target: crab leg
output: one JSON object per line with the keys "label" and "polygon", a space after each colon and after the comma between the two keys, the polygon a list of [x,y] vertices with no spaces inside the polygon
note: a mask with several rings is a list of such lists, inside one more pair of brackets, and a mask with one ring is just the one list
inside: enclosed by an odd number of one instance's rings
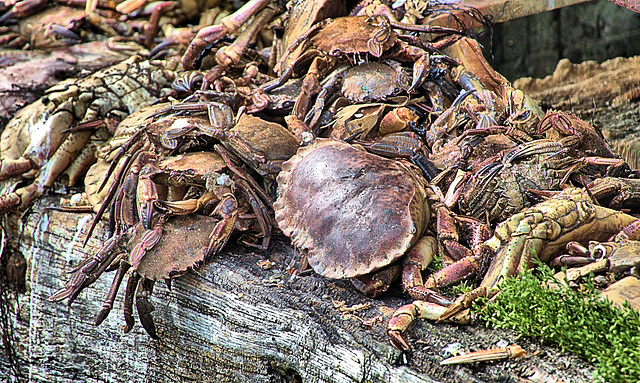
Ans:
{"label": "crab leg", "polygon": [[433,260],[434,256],[437,252],[437,242],[435,238],[430,236],[425,236],[412,246],[405,256],[403,261],[402,276],[402,284],[403,288],[412,298],[424,301],[428,301],[436,303],[440,305],[448,305],[453,303],[446,299],[425,286],[422,277],[422,272]]}
{"label": "crab leg", "polygon": [[216,60],[219,65],[226,67],[237,64],[240,60],[240,54],[246,50],[250,43],[254,41],[257,35],[268,21],[271,20],[276,13],[275,9],[267,7],[258,14],[256,16],[250,25],[241,34],[231,46],[220,48],[216,54]]}
{"label": "crab leg", "polygon": [[373,274],[350,278],[353,285],[364,294],[370,297],[377,297],[388,289],[391,284],[401,273],[401,266],[396,264],[387,267]]}
{"label": "crab leg", "polygon": [[251,0],[234,13],[222,19],[219,24],[203,28],[199,31],[187,49],[182,58],[182,63],[185,68],[189,70],[195,69],[194,65],[198,60],[202,53],[210,46],[220,39],[236,30],[246,22],[251,17],[256,14],[270,3],[270,0]]}
{"label": "crab leg", "polygon": [[121,234],[116,234],[107,241],[101,250],[90,258],[84,261],[71,271],[71,277],[64,287],[47,299],[51,302],[58,302],[69,297],[68,304],[70,305],[84,288],[92,284],[114,261],[120,255],[114,251],[119,245],[123,237]]}
{"label": "crab leg", "polygon": [[133,303],[135,295],[138,285],[138,283],[141,278],[140,274],[136,272],[131,273],[126,286],[124,302],[123,310],[123,314],[125,321],[125,326],[121,327],[124,333],[128,333],[133,327],[135,323],[135,320],[133,316]]}
{"label": "crab leg", "polygon": [[136,294],[136,309],[141,323],[146,332],[154,339],[159,339],[156,330],[154,321],[151,313],[154,309],[153,305],[150,303],[149,298],[152,293],[155,281],[143,277],[139,282]]}
{"label": "crab leg", "polygon": [[[121,259],[120,265],[115,275],[112,283],[106,298],[104,302],[101,310],[96,317],[94,324],[98,326],[106,319],[110,312],[123,279],[131,265],[127,262]],[[120,253],[123,255],[126,253]]]}
{"label": "crab leg", "polygon": [[153,176],[159,173],[161,171],[153,164],[146,163],[139,172],[138,186],[136,192],[137,209],[139,217],[139,220],[148,231],[151,227],[153,218],[153,214],[155,210],[154,203],[159,200],[159,194],[158,185],[152,180]]}
{"label": "crab leg", "polygon": [[[309,36],[318,29],[322,29],[332,21],[332,19],[326,19],[320,22],[319,22],[314,25],[301,35],[289,46],[275,66],[273,70],[277,73],[279,73],[284,62],[290,54],[294,52],[299,45],[304,42],[308,41]],[[282,77],[284,77],[284,73],[282,73]],[[280,85],[286,81],[285,79]]]}
{"label": "crab leg", "polygon": [[507,347],[490,349],[467,353],[467,354],[451,357],[440,362],[441,365],[459,364],[486,361],[491,361],[510,358],[517,358],[526,356],[526,352],[518,345],[513,344]]}
{"label": "crab leg", "polygon": [[[441,305],[421,300],[417,300],[412,303],[402,306],[393,313],[387,325],[387,331],[391,344],[402,352],[403,364],[407,364],[409,355],[410,357],[411,348],[402,335],[414,320],[418,318],[432,320],[438,320],[447,308]],[[470,322],[469,312],[468,311],[458,312],[450,321],[461,324],[466,324]]]}
{"label": "crab leg", "polygon": [[252,208],[262,232],[257,236],[263,238],[261,244],[259,245],[245,241],[241,242],[245,245],[255,247],[265,251],[269,245],[273,224],[269,215],[266,213],[267,209],[266,205],[261,201],[257,194],[245,180],[241,179],[236,179],[235,182],[238,187],[243,191]]}
{"label": "crab leg", "polygon": [[224,193],[220,202],[212,214],[220,216],[222,218],[215,226],[210,235],[210,242],[205,253],[205,259],[208,259],[213,256],[218,254],[221,249],[225,246],[233,230],[238,212],[238,207],[236,199],[232,192],[230,191]]}
{"label": "crab leg", "polygon": [[252,189],[256,191],[259,196],[267,203],[272,206],[274,200],[269,196],[265,192],[262,187],[260,187],[255,179],[243,169],[235,164],[232,158],[233,155],[221,145],[215,145],[214,147],[218,153],[222,156],[230,170],[239,177],[244,180],[251,185]]}

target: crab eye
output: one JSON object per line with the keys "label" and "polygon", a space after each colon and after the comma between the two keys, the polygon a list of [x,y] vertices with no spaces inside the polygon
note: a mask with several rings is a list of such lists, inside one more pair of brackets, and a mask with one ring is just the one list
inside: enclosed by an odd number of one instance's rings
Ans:
{"label": "crab eye", "polygon": [[517,120],[522,121],[526,121],[530,116],[531,112],[528,110],[523,110],[516,118]]}
{"label": "crab eye", "polygon": [[591,251],[593,257],[597,259],[601,259],[605,257],[607,255],[607,251],[605,247],[602,244],[598,244],[593,248],[592,253]]}

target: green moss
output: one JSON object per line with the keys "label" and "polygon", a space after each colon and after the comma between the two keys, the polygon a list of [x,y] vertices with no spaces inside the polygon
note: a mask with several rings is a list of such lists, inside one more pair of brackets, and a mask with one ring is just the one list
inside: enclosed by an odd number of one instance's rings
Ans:
{"label": "green moss", "polygon": [[551,282],[564,286],[553,277],[552,271],[547,265],[540,265],[537,273],[527,272],[517,278],[506,279],[500,286],[502,292],[496,299],[483,306],[487,301],[474,303],[474,312],[491,327],[513,329],[526,336],[538,337],[549,343],[555,343],[564,351],[568,351],[586,358],[593,364],[601,378],[609,382],[640,382],[640,313],[627,306],[621,309],[614,307],[608,300],[601,300],[598,292],[590,281],[586,283],[583,291],[575,291],[567,287],[553,290],[542,287],[542,282]]}

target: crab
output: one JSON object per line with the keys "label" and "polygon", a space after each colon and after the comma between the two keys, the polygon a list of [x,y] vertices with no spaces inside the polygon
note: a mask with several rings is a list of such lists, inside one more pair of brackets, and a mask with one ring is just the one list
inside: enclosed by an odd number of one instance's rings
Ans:
{"label": "crab", "polygon": [[[197,128],[202,130],[204,134],[216,139],[226,148],[241,158],[249,167],[257,172],[263,177],[273,180],[280,169],[282,163],[291,157],[297,149],[299,142],[292,134],[279,124],[266,121],[248,114],[243,114],[234,121],[230,107],[220,103],[196,102],[188,102],[174,105],[158,112],[157,115],[170,112],[187,112],[191,117],[201,113],[209,116],[209,124],[197,124]],[[182,135],[197,129],[188,127],[172,129],[171,135]],[[226,111],[219,115],[218,110]]]}
{"label": "crab", "polygon": [[250,0],[234,13],[221,19],[219,23],[214,25],[201,28],[191,42],[182,57],[182,63],[186,69],[194,69],[200,65],[204,54],[218,41],[234,32],[247,22],[251,17],[255,16],[254,20],[247,26],[246,31],[242,33],[242,38],[238,38],[235,43],[228,47],[219,49],[216,55],[216,61],[219,67],[219,71],[238,62],[240,58],[265,24],[273,18],[277,12],[276,8],[270,7],[270,0]]}
{"label": "crab", "polygon": [[380,157],[339,140],[318,138],[308,146],[301,147],[292,159],[284,163],[282,171],[278,176],[279,196],[274,204],[275,218],[284,234],[290,237],[294,246],[302,251],[308,263],[318,274],[331,279],[350,278],[355,287],[367,295],[376,296],[384,292],[401,271],[399,260],[406,259],[403,274],[410,294],[439,301],[440,297],[412,282],[419,273],[416,268],[426,267],[434,254],[434,237],[424,236],[431,214],[426,183],[417,169],[407,162]]}
{"label": "crab", "polygon": [[[526,207],[541,200],[535,190],[558,190],[573,180],[575,184],[584,186],[593,179],[608,174],[629,175],[631,170],[622,158],[611,150],[602,136],[589,124],[573,116],[551,111],[537,124],[536,135],[541,138],[544,133],[548,138],[534,139],[523,132],[516,134],[508,132],[514,126],[494,126],[465,130],[460,136],[450,139],[443,146],[440,140],[433,145],[429,158],[435,167],[443,170],[436,181],[438,185],[444,178],[449,182],[445,204],[450,207],[459,202],[460,212],[478,217],[486,217],[490,221],[505,219]],[[453,170],[457,170],[456,178],[450,182]],[[524,142],[518,144],[519,140],[525,138]]]}
{"label": "crab", "polygon": [[[151,286],[154,281],[177,276],[209,259],[220,251],[234,231],[258,230],[263,244],[255,243],[255,236],[244,236],[241,243],[263,249],[268,246],[270,233],[270,220],[265,214],[266,208],[257,194],[246,181],[233,176],[225,159],[215,152],[190,152],[156,162],[156,157],[149,152],[142,152],[130,167],[130,172],[116,196],[112,206],[114,213],[114,233],[99,252],[83,262],[71,272],[71,276],[65,287],[50,297],[49,301],[60,301],[68,298],[70,305],[80,292],[94,282],[106,270],[118,268],[114,281],[101,312],[97,315],[96,324],[101,323],[109,313],[120,285],[128,269],[132,268],[125,294],[125,332],[129,331],[133,324],[130,307],[140,279],[140,286]],[[182,248],[185,252],[175,251],[173,235],[186,236],[189,230],[176,228],[186,224],[197,231],[195,239],[188,238]],[[153,337],[157,337],[152,322],[139,307],[139,315],[144,328]]]}
{"label": "crab", "polygon": [[[83,40],[77,33],[77,26],[81,24],[85,15],[84,11],[80,9],[63,6],[50,8],[46,10],[19,22],[16,26],[9,28],[0,38],[0,46],[13,49],[27,47],[31,49],[55,49],[79,43]],[[16,14],[16,16],[25,17],[29,13],[23,13],[20,15]],[[10,11],[4,15],[11,15]],[[38,11],[38,6],[33,10]],[[18,3],[14,7],[18,7]]]}
{"label": "crab", "polygon": [[[312,97],[331,86],[333,81],[337,78],[336,74],[327,78],[327,84],[321,86],[320,81],[324,76],[339,69],[351,60],[356,63],[363,57],[387,59],[413,63],[413,77],[407,88],[408,93],[414,91],[429,73],[431,62],[437,59],[430,54],[456,40],[462,32],[454,29],[438,27],[410,25],[393,22],[383,15],[373,16],[350,16],[324,20],[312,26],[292,43],[280,59],[275,69],[282,72],[280,78],[262,88],[267,93],[285,83],[289,78],[298,76],[305,72],[303,90],[298,99],[294,108],[297,118],[308,121],[316,121],[321,110],[319,105],[314,105],[312,116],[307,119]],[[449,34],[443,39],[434,43],[422,43],[416,39],[398,34],[393,28],[424,33]],[[303,46],[301,54],[286,68],[280,67],[299,46]],[[445,60],[444,56],[436,56]]]}
{"label": "crab", "polygon": [[[637,218],[625,213],[596,205],[586,189],[574,188],[567,188],[553,197],[512,216],[498,225],[492,237],[476,248],[473,256],[478,262],[484,259],[491,259],[489,266],[478,288],[459,297],[454,304],[436,313],[440,320],[458,319],[474,300],[481,296],[490,297],[498,293],[500,284],[505,278],[515,276],[524,270],[534,266],[534,259],[547,263],[561,253],[568,242],[578,240],[584,243],[589,240],[602,241],[617,233],[624,227],[633,223]],[[416,318],[425,317],[436,312],[423,302],[418,301],[399,308],[392,316],[387,326],[387,330],[392,344],[404,354],[409,353],[411,349],[402,334]],[[468,260],[464,262],[456,263],[440,271],[459,278],[461,273],[455,271],[467,268]]]}
{"label": "crab", "polygon": [[568,154],[565,147],[559,142],[542,139],[525,143],[485,160],[485,165],[470,174],[468,180],[455,192],[460,194],[459,205],[462,212],[479,218],[485,216],[489,220],[503,220],[538,201],[542,198],[534,192],[537,190],[558,190],[568,184],[570,177],[577,178],[579,183],[582,177],[606,174],[606,167],[615,167],[623,164],[619,158],[587,157],[574,157]]}
{"label": "crab", "polygon": [[608,207],[616,209],[627,208],[634,208],[638,209],[640,206],[640,179],[613,177],[599,177],[586,186],[597,199],[607,203]]}
{"label": "crab", "polygon": [[[216,226],[221,221],[213,217],[196,214],[172,217],[163,222],[163,233],[155,242],[149,242],[144,236],[145,232],[140,225],[130,228],[130,239],[127,244],[119,244],[120,246],[102,250],[97,254],[81,263],[70,272],[70,280],[63,289],[49,297],[49,301],[55,302],[68,298],[69,306],[86,286],[90,285],[99,278],[102,272],[117,268],[113,284],[95,321],[97,326],[106,319],[112,308],[121,283],[127,272],[131,269],[125,292],[123,312],[126,324],[122,331],[129,332],[135,324],[133,313],[133,303],[136,302],[139,319],[145,330],[151,337],[158,338],[151,312],[153,308],[149,301],[154,281],[164,279],[168,281],[204,263],[206,250],[210,243],[211,228]],[[143,257],[131,266],[127,255],[141,243],[146,243]]]}
{"label": "crab", "polygon": [[[97,323],[101,323],[111,310],[118,289],[129,268],[133,268],[125,294],[125,331],[129,331],[133,324],[131,308],[136,289],[143,298],[137,304],[141,322],[151,337],[157,337],[150,315],[149,303],[145,303],[154,281],[178,275],[218,254],[234,233],[244,233],[239,239],[241,244],[263,250],[268,247],[273,224],[269,212],[272,199],[255,178],[255,174],[262,175],[263,180],[273,176],[279,169],[279,163],[286,159],[286,151],[293,155],[299,143],[284,127],[242,114],[236,123],[231,108],[221,103],[210,102],[197,104],[155,105],[132,114],[102,152],[103,160],[92,167],[86,178],[89,200],[96,206],[98,211],[90,232],[107,208],[111,208],[112,236],[100,251],[77,267],[65,287],[51,297],[50,301],[60,301],[69,298],[69,305],[81,291],[93,283],[106,269],[118,269],[103,309],[98,315]],[[206,243],[198,237],[193,244],[184,245],[188,253],[181,257],[162,247],[172,243],[173,234],[183,235],[181,230],[166,224],[179,221],[182,216],[201,216],[208,224]],[[122,255],[122,247],[126,241],[128,256]],[[279,143],[277,148],[270,148],[275,143]]]}
{"label": "crab", "polygon": [[55,182],[58,177],[67,169],[71,172],[70,179],[75,183],[91,164],[95,155],[95,142],[100,142],[100,130],[94,135],[96,128],[115,120],[120,120],[139,107],[148,105],[169,92],[168,86],[174,75],[175,66],[163,61],[144,61],[137,55],[121,63],[99,71],[86,78],[66,80],[47,90],[41,99],[20,110],[7,125],[0,138],[0,180],[16,180],[34,178],[25,186],[9,190],[0,197],[0,212],[4,213],[16,208],[25,208]]}
{"label": "crab", "polygon": [[547,138],[561,143],[570,150],[569,154],[576,156],[593,156],[611,158],[622,158],[619,154],[615,153],[605,140],[601,132],[597,130],[592,125],[572,114],[560,111],[550,110],[546,114],[540,121],[538,127],[538,133],[544,133]]}

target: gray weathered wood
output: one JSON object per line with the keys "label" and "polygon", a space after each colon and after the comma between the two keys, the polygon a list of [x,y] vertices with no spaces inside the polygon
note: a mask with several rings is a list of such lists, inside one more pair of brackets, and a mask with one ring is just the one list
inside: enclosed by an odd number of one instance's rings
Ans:
{"label": "gray weathered wood", "polygon": [[[289,283],[278,274],[279,269],[266,271],[249,265],[262,258],[255,255],[224,254],[219,261],[174,281],[171,291],[161,282],[156,285],[153,300],[156,309],[154,314],[161,338],[157,341],[151,339],[138,324],[130,334],[122,334],[120,326],[124,323],[118,309],[98,328],[91,324],[112,281],[108,275],[83,292],[71,307],[46,301],[66,280],[64,273],[97,249],[105,238],[103,227],[98,230],[101,234],[84,249],[80,247],[90,223],[90,215],[45,211],[29,215],[18,251],[26,255],[29,266],[27,274],[28,293],[20,297],[19,349],[19,353],[31,361],[26,373],[31,381],[141,381],[212,380],[270,382],[273,377],[291,370],[305,381],[342,382],[375,380],[400,381],[408,379],[429,382],[429,377],[406,368],[390,368],[388,363],[394,353],[390,346],[350,332],[339,324],[342,320],[328,298],[322,299],[304,290],[327,287],[315,279],[311,287],[303,278]],[[234,263],[246,256],[243,268]]]}
{"label": "gray weathered wood", "polygon": [[[85,249],[80,246],[90,225],[91,215],[44,210],[46,204],[60,204],[59,198],[48,197],[38,203],[34,210],[26,216],[22,238],[16,246],[27,259],[27,293],[17,296],[18,314],[9,314],[22,374],[29,382],[147,382],[206,381],[221,382],[392,382],[475,381],[494,380],[501,376],[524,376],[546,374],[553,377],[570,377],[572,381],[588,381],[590,368],[578,358],[560,355],[556,350],[527,341],[518,341],[529,353],[543,349],[542,354],[524,359],[476,366],[439,366],[443,349],[449,344],[460,341],[464,349],[490,348],[502,339],[513,342],[516,334],[489,330],[482,327],[460,327],[419,322],[408,334],[417,351],[411,368],[395,366],[397,352],[388,344],[384,327],[391,311],[407,301],[397,289],[380,300],[368,300],[343,281],[332,282],[313,274],[291,280],[284,271],[295,257],[286,239],[277,239],[268,254],[253,254],[240,247],[234,247],[203,268],[174,280],[170,291],[163,282],[157,283],[152,299],[160,340],[152,340],[138,323],[130,334],[122,334],[121,298],[116,303],[116,308],[102,325],[95,327],[93,321],[111,282],[111,275],[105,275],[93,286],[85,290],[71,306],[48,302],[47,298],[66,282],[65,272],[98,249],[107,237],[102,224]],[[347,306],[369,303],[372,307],[352,313],[362,319],[383,318],[370,328],[353,316],[343,318],[333,301],[344,301]],[[274,269],[264,271],[256,263],[268,256],[274,261]],[[6,356],[0,356],[0,375],[9,370]],[[564,362],[577,366],[568,371],[557,370]]]}

